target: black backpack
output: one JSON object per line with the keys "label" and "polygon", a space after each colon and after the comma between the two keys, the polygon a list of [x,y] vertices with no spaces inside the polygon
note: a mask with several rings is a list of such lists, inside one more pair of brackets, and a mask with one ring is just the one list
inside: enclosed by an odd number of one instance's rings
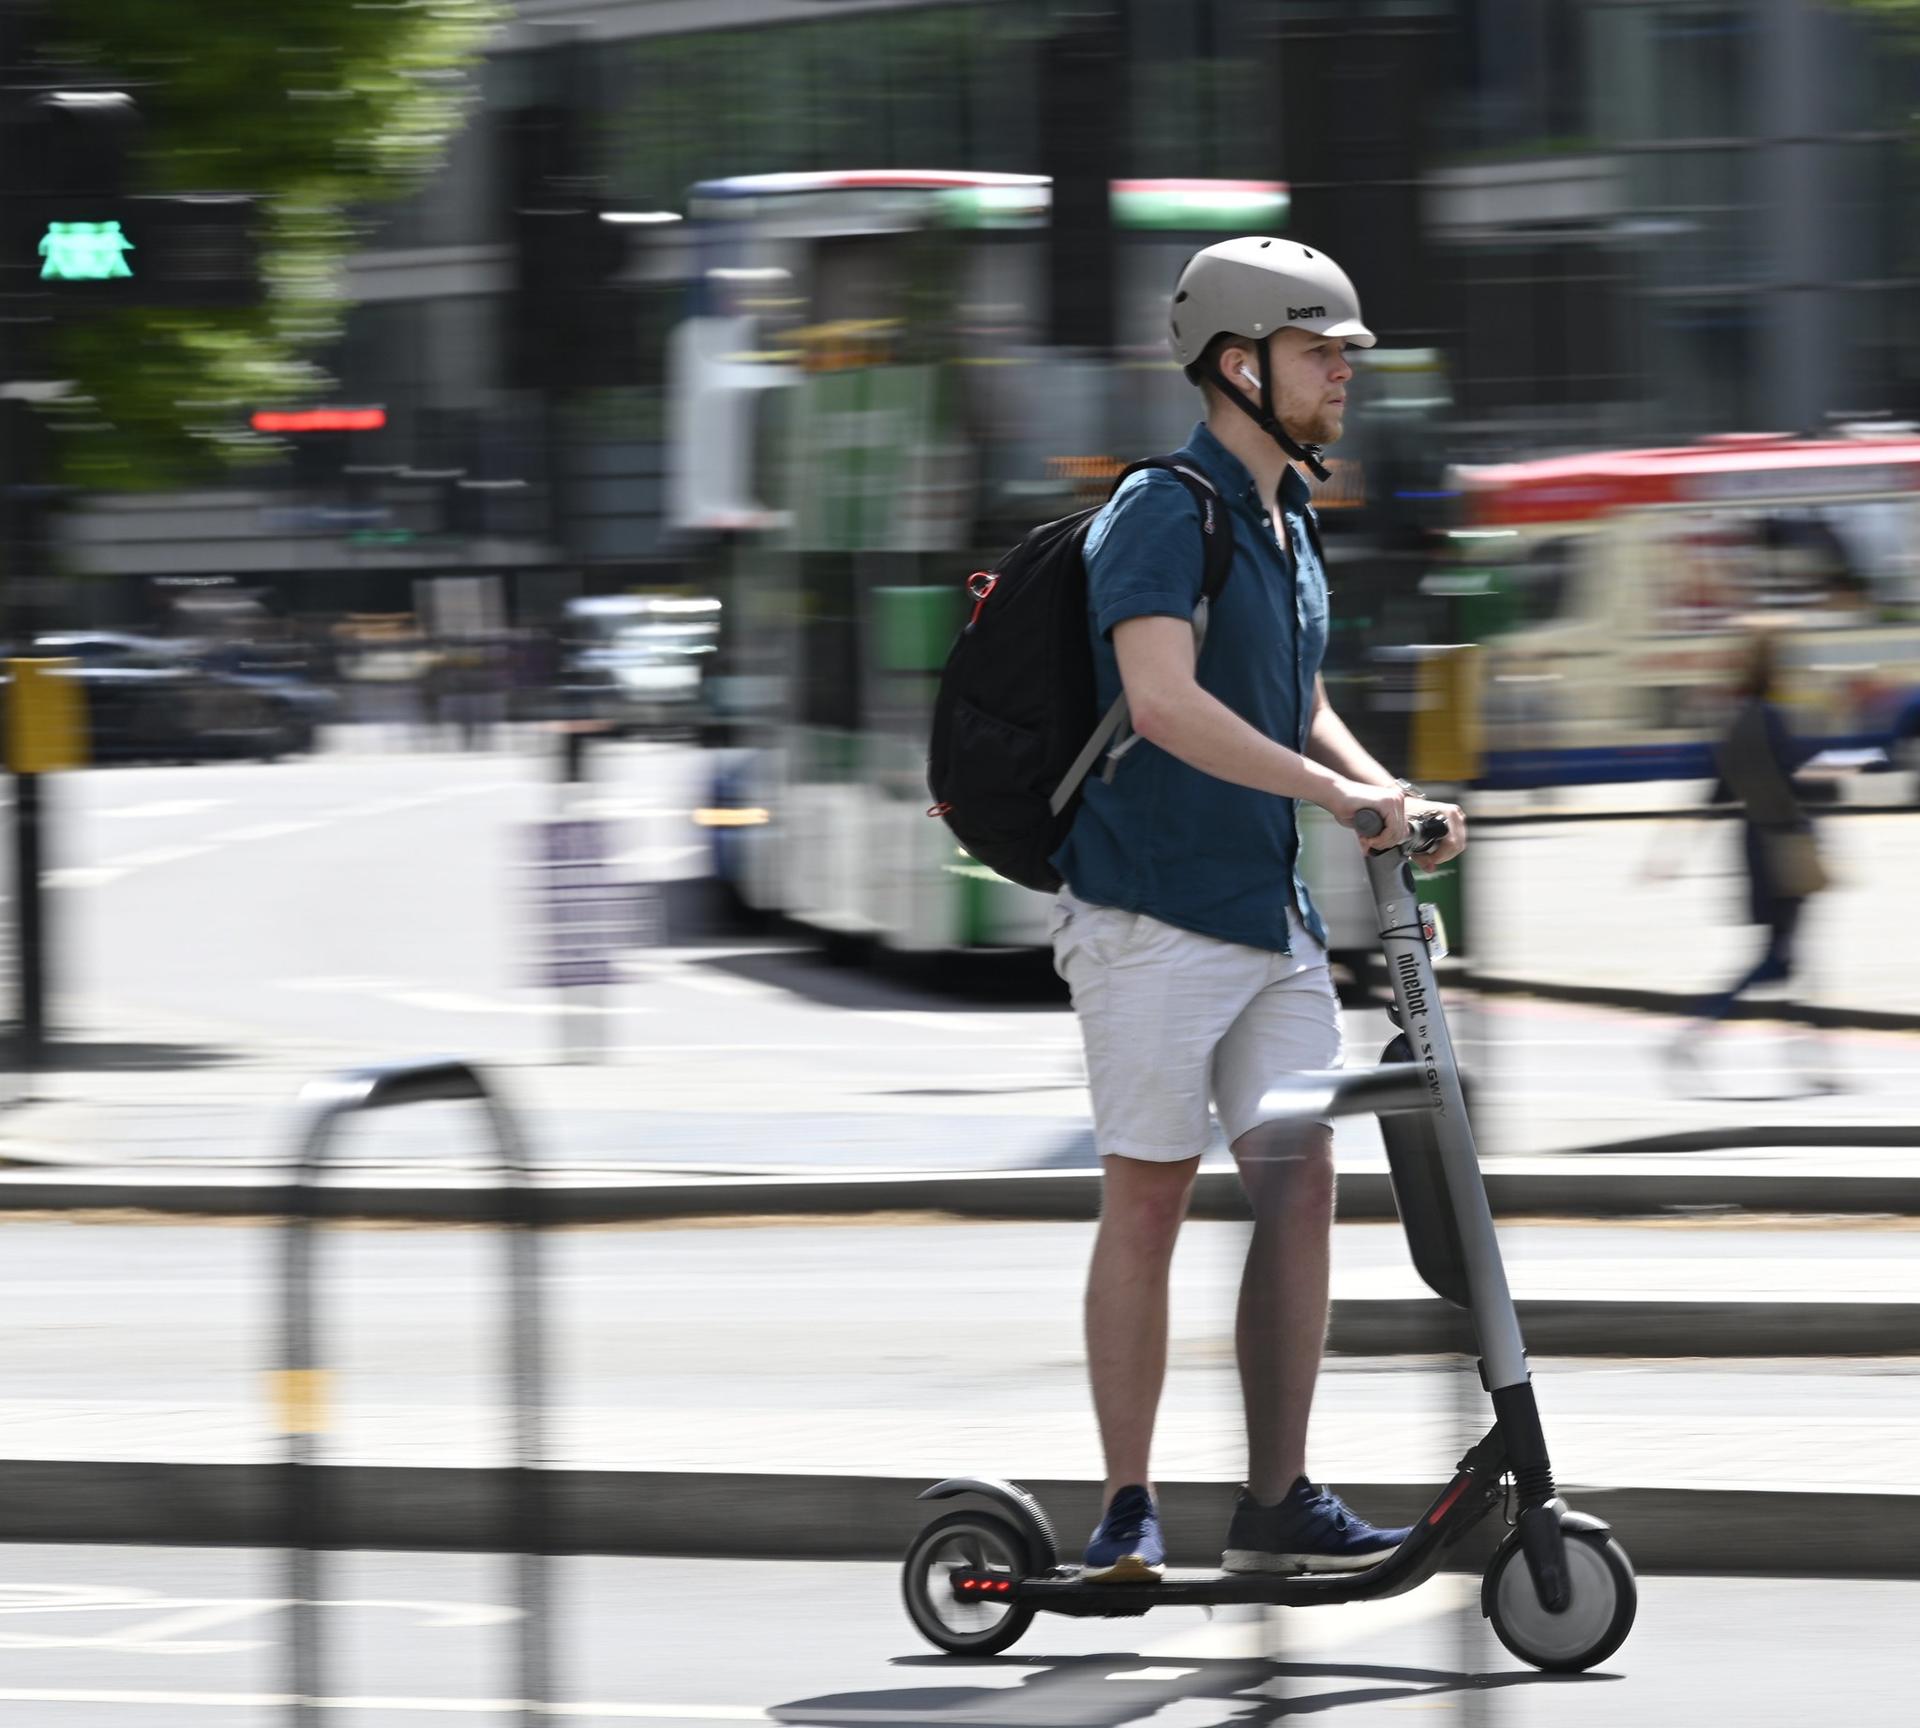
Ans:
{"label": "black backpack", "polygon": [[[992,569],[969,576],[966,586],[975,604],[944,665],[933,714],[928,783],[936,802],[928,814],[942,817],[969,854],[1016,884],[1050,892],[1061,884],[1049,860],[1065,839],[1079,805],[1082,783],[1103,750],[1108,778],[1132,742],[1124,693],[1103,718],[1097,711],[1083,550],[1086,532],[1102,506],[1094,506],[1036,527]],[[1144,468],[1162,468],[1180,477],[1199,505],[1205,564],[1202,597],[1194,616],[1197,652],[1210,603],[1225,586],[1233,553],[1232,527],[1217,491],[1199,471],[1167,457],[1133,463],[1115,481]]]}

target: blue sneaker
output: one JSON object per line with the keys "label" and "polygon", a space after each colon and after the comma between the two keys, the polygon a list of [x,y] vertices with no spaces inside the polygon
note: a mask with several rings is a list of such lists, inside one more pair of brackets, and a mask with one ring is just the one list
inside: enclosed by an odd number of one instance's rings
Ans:
{"label": "blue sneaker", "polygon": [[1234,1573],[1354,1571],[1370,1567],[1403,1542],[1411,1532],[1408,1528],[1376,1529],[1350,1509],[1336,1495],[1301,1476],[1278,1504],[1262,1506],[1243,1486],[1238,1493],[1222,1560],[1223,1570]]}
{"label": "blue sneaker", "polygon": [[1164,1572],[1165,1552],[1156,1505],[1144,1486],[1127,1486],[1117,1492],[1090,1539],[1084,1559],[1083,1581],[1109,1583],[1158,1581]]}

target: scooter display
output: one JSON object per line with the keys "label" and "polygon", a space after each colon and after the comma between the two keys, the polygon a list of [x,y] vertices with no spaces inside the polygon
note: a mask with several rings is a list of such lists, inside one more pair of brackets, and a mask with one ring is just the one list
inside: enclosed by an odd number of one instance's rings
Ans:
{"label": "scooter display", "polygon": [[[1378,1113],[1397,1206],[1417,1272],[1442,1300],[1469,1311],[1494,1420],[1399,1546],[1364,1571],[1241,1574],[1173,1569],[1156,1583],[1090,1583],[1060,1557],[1050,1521],[1036,1498],[1014,1483],[982,1477],[950,1477],[923,1492],[925,1501],[970,1496],[988,1508],[952,1510],[923,1528],[907,1553],[903,1581],[907,1612],[922,1635],[948,1654],[982,1656],[1008,1649],[1041,1612],[1093,1617],[1137,1617],[1158,1606],[1244,1604],[1299,1606],[1396,1596],[1426,1581],[1460,1540],[1498,1506],[1512,1505],[1511,1526],[1485,1571],[1479,1604],[1500,1640],[1517,1658],[1547,1671],[1591,1669],[1619,1648],[1633,1625],[1638,1596],[1632,1565],[1602,1520],[1571,1510],[1558,1494],[1434,973],[1427,912],[1420,904],[1410,857],[1444,838],[1444,821],[1429,817],[1404,844],[1370,852],[1367,865],[1400,1033],[1388,1045],[1379,1068],[1287,1077],[1262,1102],[1272,1118]],[[1378,815],[1363,811],[1362,836],[1381,832]]]}

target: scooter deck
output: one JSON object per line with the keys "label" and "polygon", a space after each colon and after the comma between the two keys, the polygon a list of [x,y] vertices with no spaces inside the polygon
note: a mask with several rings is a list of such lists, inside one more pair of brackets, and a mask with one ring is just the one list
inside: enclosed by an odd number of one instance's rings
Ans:
{"label": "scooter deck", "polygon": [[[1382,1589],[1380,1564],[1360,1570],[1332,1572],[1283,1572],[1243,1573],[1191,1568],[1170,1568],[1159,1581],[1107,1583],[1085,1581],[1078,1567],[1060,1567],[1049,1573],[1018,1579],[1011,1593],[1015,1599],[1037,1610],[1095,1616],[1140,1614],[1161,1606],[1282,1605],[1290,1603],[1331,1602],[1397,1593],[1392,1584]],[[1411,1575],[1399,1588],[1409,1588],[1426,1574]]]}

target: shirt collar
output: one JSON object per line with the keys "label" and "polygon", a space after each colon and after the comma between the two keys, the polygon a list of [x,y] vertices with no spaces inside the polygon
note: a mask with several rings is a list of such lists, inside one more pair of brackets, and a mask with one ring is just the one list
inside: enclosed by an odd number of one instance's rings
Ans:
{"label": "shirt collar", "polygon": [[[1224,497],[1245,502],[1257,512],[1265,513],[1266,504],[1250,471],[1211,431],[1203,421],[1196,424],[1182,455],[1188,457],[1216,486]],[[1283,509],[1306,511],[1311,509],[1311,492],[1304,477],[1296,466],[1289,464],[1283,474],[1279,488],[1279,501]]]}

